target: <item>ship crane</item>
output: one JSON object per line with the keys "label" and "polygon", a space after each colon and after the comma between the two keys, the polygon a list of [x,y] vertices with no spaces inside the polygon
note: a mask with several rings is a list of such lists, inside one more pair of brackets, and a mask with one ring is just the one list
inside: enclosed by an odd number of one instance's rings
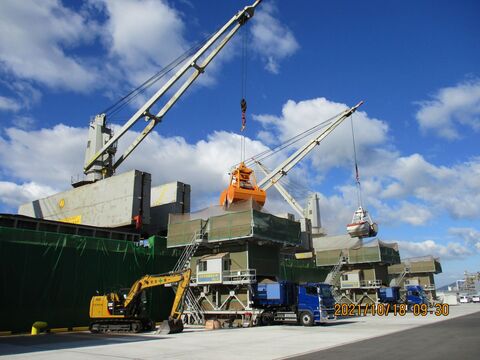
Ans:
{"label": "ship crane", "polygon": [[[355,106],[344,111],[337,117],[317,136],[301,147],[279,165],[272,171],[265,176],[261,181],[257,183],[252,169],[248,168],[243,161],[233,170],[231,174],[229,187],[222,192],[219,201],[222,206],[228,206],[235,202],[251,199],[257,202],[258,206],[263,206],[266,200],[266,191],[271,187],[275,185],[296,165],[307,155],[344,120],[353,114],[363,103],[363,100]],[[292,205],[295,209],[297,205]],[[292,203],[294,201],[286,200]],[[283,195],[282,191],[279,192]]]}
{"label": "ship crane", "polygon": [[[113,175],[117,169],[143,140],[156,126],[190,86],[205,70],[208,65],[214,58],[231,39],[239,29],[253,17],[255,9],[262,0],[256,0],[253,4],[242,9],[228,21],[201,46],[179,69],[150,99],[136,111],[124,125],[114,134],[106,125],[107,117],[104,113],[96,116],[90,127],[84,166],[85,179],[72,185],[79,186],[94,182]],[[118,142],[126,133],[133,126],[142,119],[148,122],[143,130],[118,159],[114,159]],[[163,99],[171,89],[176,90],[158,112],[154,113],[153,107],[159,100]],[[182,84],[176,82],[186,77]],[[192,74],[187,77],[187,72]]]}

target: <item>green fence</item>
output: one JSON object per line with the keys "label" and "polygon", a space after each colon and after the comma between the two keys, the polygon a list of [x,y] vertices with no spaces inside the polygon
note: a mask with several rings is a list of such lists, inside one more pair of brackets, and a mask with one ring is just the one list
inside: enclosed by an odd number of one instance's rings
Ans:
{"label": "green fence", "polygon": [[[46,321],[50,328],[84,326],[89,324],[89,304],[91,296],[120,288],[129,288],[136,279],[146,274],[156,274],[170,271],[178,259],[172,252],[167,250],[164,238],[154,237],[149,239],[150,247],[139,246],[131,242],[10,228],[0,227],[0,331],[20,332],[29,330],[34,321]],[[167,318],[173,301],[173,294],[171,289],[161,287],[148,291],[149,309],[150,316],[157,321]]]}

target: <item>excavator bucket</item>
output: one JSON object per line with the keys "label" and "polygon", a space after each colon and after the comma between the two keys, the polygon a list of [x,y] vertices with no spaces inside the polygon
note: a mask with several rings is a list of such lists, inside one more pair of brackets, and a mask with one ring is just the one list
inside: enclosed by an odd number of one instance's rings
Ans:
{"label": "excavator bucket", "polygon": [[164,320],[159,327],[159,328],[156,332],[156,334],[171,334],[180,333],[182,332],[184,328],[183,323],[181,319],[171,319],[167,320]]}

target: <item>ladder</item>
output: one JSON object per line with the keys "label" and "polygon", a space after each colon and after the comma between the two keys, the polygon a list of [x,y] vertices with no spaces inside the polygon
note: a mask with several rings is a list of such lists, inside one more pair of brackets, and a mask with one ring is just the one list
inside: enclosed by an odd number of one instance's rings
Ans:
{"label": "ladder", "polygon": [[342,295],[338,288],[338,284],[340,279],[342,266],[348,262],[348,258],[344,255],[343,250],[340,254],[339,260],[327,276],[325,282],[328,284],[332,286],[332,293],[336,301],[339,301],[342,296]]}
{"label": "ladder", "polygon": [[[201,243],[205,240],[206,236],[206,231],[208,223],[208,219],[202,226],[200,230],[194,233],[191,241],[183,250],[175,266],[173,271],[176,272],[186,270],[190,265],[192,259]],[[190,288],[188,288],[185,295],[185,300],[186,308],[190,313],[193,319],[194,323],[199,324],[203,324],[205,320],[204,314],[202,309],[195,298],[193,293]],[[174,287],[174,291],[176,291],[176,287]]]}
{"label": "ladder", "polygon": [[185,300],[186,308],[188,309],[189,313],[191,316],[191,320],[193,320],[193,323],[196,324],[201,325],[205,323],[205,318],[203,310],[200,305],[195,298],[194,294],[193,293],[190,288],[186,290]]}
{"label": "ladder", "polygon": [[347,257],[343,255],[343,250],[340,254],[339,260],[338,262],[333,268],[327,276],[325,282],[328,284],[333,285],[337,285],[341,274],[341,269],[343,265],[347,263]]}
{"label": "ladder", "polygon": [[390,281],[390,286],[400,286],[401,282],[403,281],[405,277],[410,271],[410,267],[407,265],[405,265],[403,272],[396,278],[392,279],[391,283]]}
{"label": "ladder", "polygon": [[172,272],[177,272],[185,270],[190,266],[190,262],[196,251],[205,238],[207,225],[208,225],[208,219],[202,227],[201,227],[200,231],[195,232],[192,237],[191,242],[183,250]]}

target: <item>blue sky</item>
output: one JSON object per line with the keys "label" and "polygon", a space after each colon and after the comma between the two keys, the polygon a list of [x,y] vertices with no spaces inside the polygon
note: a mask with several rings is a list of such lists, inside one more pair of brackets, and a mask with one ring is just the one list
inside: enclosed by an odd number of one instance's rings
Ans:
{"label": "blue sky", "polygon": [[[463,270],[478,271],[480,263],[480,158],[478,140],[480,125],[480,29],[478,25],[479,1],[329,1],[263,1],[253,19],[216,58],[203,75],[167,115],[164,120],[127,161],[119,171],[135,168],[151,172],[155,184],[177,180],[191,183],[196,210],[215,202],[219,192],[226,184],[228,168],[239,159],[239,143],[241,84],[241,37],[247,35],[247,153],[255,154],[365,99],[365,103],[353,119],[365,204],[380,225],[379,239],[399,242],[403,257],[430,255],[440,256],[445,273],[438,277],[440,285],[462,277]],[[70,188],[70,176],[81,173],[89,119],[207,35],[219,27],[249,1],[216,1],[106,0],[22,2],[12,1],[0,2],[0,212],[15,212],[20,203]],[[344,123],[290,175],[290,187],[302,203],[308,190],[321,192],[322,219],[330,234],[342,233],[356,206],[350,122]],[[274,212],[292,212],[273,190],[265,207]],[[122,116],[110,120],[114,128],[124,123],[136,107],[130,107]],[[120,146],[125,146],[141,128],[136,127]]]}

